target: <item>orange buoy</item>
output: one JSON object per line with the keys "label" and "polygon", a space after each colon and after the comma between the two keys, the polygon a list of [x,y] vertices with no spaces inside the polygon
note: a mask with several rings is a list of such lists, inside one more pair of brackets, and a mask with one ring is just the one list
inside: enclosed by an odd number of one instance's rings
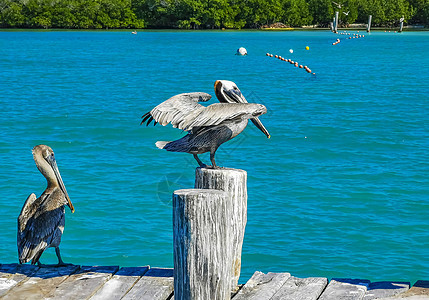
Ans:
{"label": "orange buoy", "polygon": [[303,68],[303,66],[301,65],[299,65],[299,68]]}
{"label": "orange buoy", "polygon": [[275,58],[278,58],[278,55],[275,55]]}

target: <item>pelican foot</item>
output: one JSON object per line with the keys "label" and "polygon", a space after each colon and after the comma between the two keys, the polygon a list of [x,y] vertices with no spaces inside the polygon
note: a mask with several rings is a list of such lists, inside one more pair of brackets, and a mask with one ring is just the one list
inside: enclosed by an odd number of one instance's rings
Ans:
{"label": "pelican foot", "polygon": [[58,267],[62,267],[73,266],[73,264],[71,263],[63,263],[65,262],[61,263],[54,265],[54,266]]}
{"label": "pelican foot", "polygon": [[212,169],[221,169],[224,167],[220,167],[216,165],[212,166],[207,166],[207,168]]}
{"label": "pelican foot", "polygon": [[37,263],[38,267],[43,268],[53,268],[64,267],[71,266],[74,265],[70,263],[66,263],[50,264],[43,264],[39,262]]}

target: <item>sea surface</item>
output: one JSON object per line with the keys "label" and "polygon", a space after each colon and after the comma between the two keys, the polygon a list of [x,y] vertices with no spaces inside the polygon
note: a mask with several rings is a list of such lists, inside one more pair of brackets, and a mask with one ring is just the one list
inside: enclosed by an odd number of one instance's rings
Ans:
{"label": "sea surface", "polygon": [[[64,262],[85,265],[104,265],[173,267],[172,208],[171,195],[174,190],[193,187],[196,164],[191,154],[162,151],[153,145],[159,140],[175,140],[185,134],[169,126],[140,126],[141,116],[163,101],[179,93],[200,91],[212,94],[211,104],[217,102],[213,88],[216,79],[234,80],[248,101],[265,104],[269,112],[260,118],[272,136],[269,140],[251,123],[241,135],[221,146],[216,155],[217,165],[248,171],[248,218],[243,249],[241,282],[245,282],[257,270],[265,272],[289,272],[295,276],[348,277],[375,280],[402,280],[414,282],[419,279],[429,279],[429,54],[429,32],[359,32],[365,37],[348,39],[353,35],[336,35],[327,31],[264,32],[260,31],[140,31],[135,35],[129,31],[1,31],[0,39],[0,263],[17,262],[16,232],[18,215],[27,196],[34,192],[38,197],[46,187],[46,181],[36,168],[30,149],[38,144],[47,144],[54,149],[60,172],[76,211],[73,215],[66,207],[66,225],[60,248]],[[309,67],[315,75],[276,58],[267,57],[267,53],[289,58]],[[55,250],[49,248],[40,260],[45,263],[56,263]],[[239,46],[247,48],[248,56],[234,56]],[[200,158],[209,163],[207,154]],[[340,44],[331,45],[339,38]]]}

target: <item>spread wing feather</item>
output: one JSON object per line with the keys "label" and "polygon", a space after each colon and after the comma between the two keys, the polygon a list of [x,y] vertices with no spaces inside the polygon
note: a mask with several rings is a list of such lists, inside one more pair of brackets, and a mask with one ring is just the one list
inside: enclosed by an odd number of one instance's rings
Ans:
{"label": "spread wing feather", "polygon": [[197,130],[202,127],[218,125],[225,121],[237,119],[246,119],[258,116],[262,114],[266,113],[266,108],[262,104],[246,103],[216,103],[206,107],[202,106],[197,102],[206,102],[212,97],[208,94],[204,93],[188,93],[174,96],[155,107],[149,112],[142,116],[143,119],[142,124],[147,120],[147,126],[153,120],[164,126],[171,123],[173,127],[188,131]]}
{"label": "spread wing feather", "polygon": [[226,121],[238,119],[247,119],[259,116],[260,115],[266,113],[266,107],[260,104],[250,103],[217,103],[211,105],[207,107],[191,120],[184,124],[184,130],[191,130],[194,128],[204,127],[218,125]]}
{"label": "spread wing feather", "polygon": [[153,119],[157,122],[164,126],[171,122],[174,127],[185,116],[196,109],[202,108],[204,107],[197,102],[205,102],[211,99],[211,95],[201,92],[196,92],[194,93],[187,93],[176,95],[158,105],[149,112],[143,115],[143,124],[147,119],[147,126]]}

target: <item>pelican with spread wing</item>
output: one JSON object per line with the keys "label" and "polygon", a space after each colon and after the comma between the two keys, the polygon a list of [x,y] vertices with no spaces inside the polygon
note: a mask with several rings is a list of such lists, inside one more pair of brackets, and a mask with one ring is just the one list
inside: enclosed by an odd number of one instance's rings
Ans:
{"label": "pelican with spread wing", "polygon": [[59,247],[65,224],[65,211],[64,206],[67,205],[74,213],[74,208],[69,197],[58,169],[53,150],[49,146],[43,145],[37,145],[32,149],[34,159],[38,169],[47,180],[47,188],[38,199],[33,192],[27,199],[18,218],[18,228],[17,241],[19,260],[20,264],[29,262],[31,259],[31,264],[37,264],[42,267],[39,261],[40,257],[45,250],[50,247],[55,247],[56,253],[58,260],[58,266],[66,265],[61,259]]}
{"label": "pelican with spread wing", "polygon": [[215,153],[219,146],[233,138],[242,132],[248,124],[248,118],[270,139],[270,134],[261,122],[258,117],[267,112],[266,108],[263,104],[248,103],[234,82],[224,80],[219,80],[215,82],[215,93],[220,103],[213,104],[206,107],[198,103],[205,102],[211,99],[211,95],[200,92],[180,94],[173,97],[160,104],[147,113],[143,115],[141,124],[146,123],[147,126],[154,120],[155,125],[158,123],[164,126],[170,123],[175,127],[188,132],[187,135],[180,139],[172,142],[160,141],[156,142],[157,147],[168,151],[179,152],[184,152],[192,154],[202,168],[207,166],[202,162],[197,155],[210,151],[210,158],[213,168],[217,168],[215,161]]}

